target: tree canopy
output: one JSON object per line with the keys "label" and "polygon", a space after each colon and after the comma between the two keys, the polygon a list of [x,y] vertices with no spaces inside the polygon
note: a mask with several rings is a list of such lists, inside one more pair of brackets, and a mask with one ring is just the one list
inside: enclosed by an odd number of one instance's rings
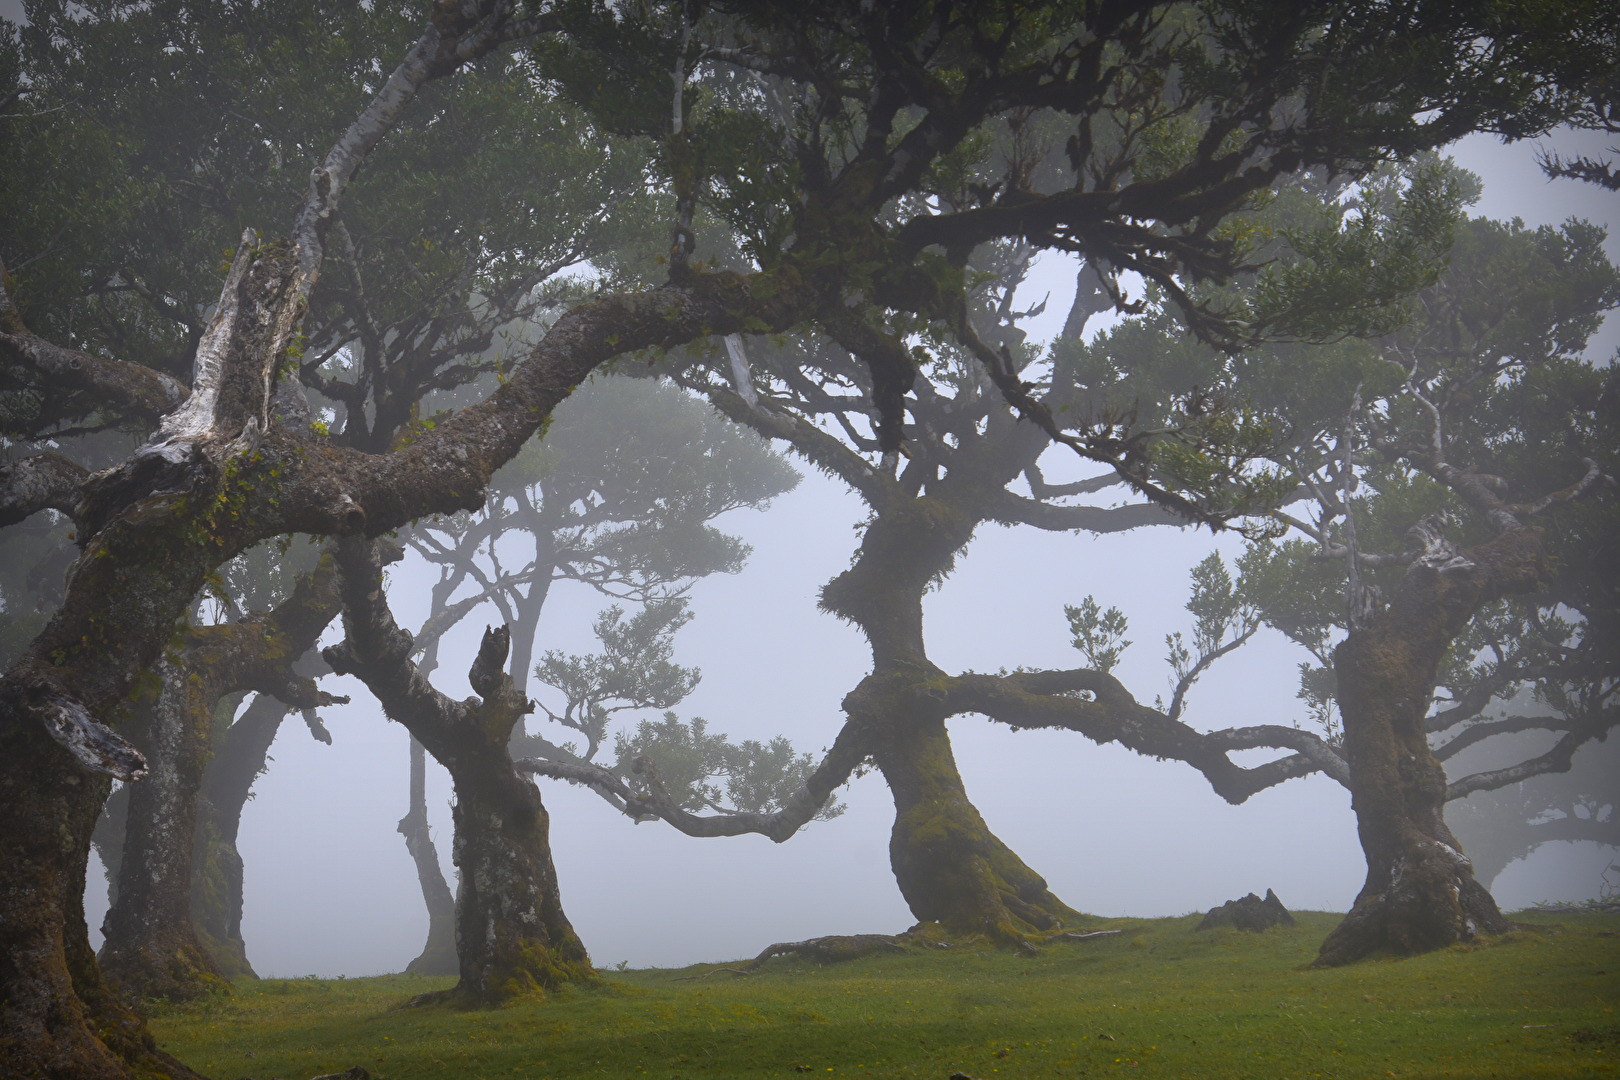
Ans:
{"label": "tree canopy", "polygon": [[[556,406],[603,365],[631,354],[726,344],[740,399],[751,397],[737,335],[793,334],[799,350],[830,339],[850,358],[867,408],[850,439],[874,490],[907,483],[901,463],[927,401],[959,378],[1054,442],[1107,468],[1161,511],[1216,525],[1255,508],[1252,428],[1213,421],[1201,398],[1178,402],[1188,440],[1052,407],[1012,349],[975,325],[978,251],[1000,244],[1079,254],[1112,304],[1132,311],[1123,275],[1149,281],[1193,339],[1230,348],[1282,335],[1323,339],[1376,327],[1425,274],[1423,228],[1382,232],[1340,220],[1270,269],[1245,305],[1218,286],[1272,258],[1250,216],[1293,177],[1355,178],[1477,130],[1519,137],[1609,113],[1613,90],[1601,76],[1620,22],[1610,4],[1505,8],[1437,4],[1121,3],[543,4],[464,0],[431,8],[107,3],[28,5],[29,26],[0,45],[0,181],[0,369],[6,437],[18,451],[0,471],[4,523],[49,510],[71,516],[79,551],[60,604],[0,681],[0,920],[17,963],[0,970],[8,1062],[15,1075],[186,1075],[106,987],[77,908],[92,827],[113,776],[137,783],[148,770],[119,713],[218,567],[263,541],[293,533],[335,537],[346,639],[324,653],[337,669],[356,672],[458,775],[460,815],[496,822],[492,832],[459,829],[465,986],[484,1000],[585,975],[590,964],[558,903],[538,792],[513,772],[505,741],[528,708],[506,669],[510,632],[492,628],[470,674],[478,698],[453,703],[419,677],[386,601],[377,537],[424,517],[482,508],[495,472],[543,430]],[[856,567],[827,590],[827,605],[869,630],[877,679],[850,711],[881,714],[880,691],[902,685],[924,726],[944,722],[912,668],[924,658],[920,637],[888,625],[893,588]],[[774,814],[703,817],[644,803],[697,830],[793,832],[869,752],[843,739]],[[1089,691],[1102,706],[1106,682],[976,682],[964,675],[967,707],[990,713],[1010,685],[1023,707]],[[500,328],[547,305],[557,316],[520,359],[487,354]],[[69,439],[113,427],[145,437],[133,452],[77,462]],[[488,370],[498,386],[443,418],[422,415],[427,393],[462,387]],[[907,519],[945,560],[973,529],[959,520],[931,537],[926,498]],[[1445,481],[1489,519],[1507,504],[1466,469]],[[563,267],[600,252],[602,276],[589,292],[548,284]],[[1040,879],[1019,864],[985,895],[1044,901]]]}

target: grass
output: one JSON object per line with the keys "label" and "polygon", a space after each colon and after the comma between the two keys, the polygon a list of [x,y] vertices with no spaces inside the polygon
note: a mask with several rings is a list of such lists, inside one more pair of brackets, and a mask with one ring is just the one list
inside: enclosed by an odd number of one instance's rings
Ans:
{"label": "grass", "polygon": [[1526,913],[1519,918],[1553,927],[1417,957],[1318,971],[1305,967],[1338,915],[1302,913],[1297,926],[1254,936],[1229,930],[1194,933],[1197,918],[1097,921],[1125,931],[1116,936],[1052,945],[1033,958],[971,948],[871,959],[822,968],[776,959],[754,977],[675,981],[706,969],[611,972],[597,985],[493,1011],[394,1010],[404,998],[451,982],[402,976],[340,980],[269,980],[239,983],[234,996],[159,1013],[153,1025],[163,1046],[212,1077],[299,1080],[360,1064],[381,1080],[689,1077],[920,1078],[943,1080],[958,1071],[983,1080],[1096,1077],[1300,1080],[1319,1078],[1620,1078],[1620,915]]}

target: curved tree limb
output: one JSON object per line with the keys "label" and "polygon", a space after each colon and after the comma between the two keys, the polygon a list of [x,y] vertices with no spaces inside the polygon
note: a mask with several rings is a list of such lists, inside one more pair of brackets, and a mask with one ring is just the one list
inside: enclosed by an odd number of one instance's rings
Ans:
{"label": "curved tree limb", "polygon": [[71,516],[78,498],[79,485],[89,473],[82,466],[54,452],[47,452],[0,464],[0,527],[19,523],[40,510],[49,509]]}
{"label": "curved tree limb", "polygon": [[633,818],[659,818],[688,836],[715,837],[760,833],[779,843],[785,842],[822,809],[836,788],[847,781],[868,755],[863,738],[852,725],[845,725],[815,771],[787,800],[783,809],[772,813],[734,812],[712,815],[695,815],[673,802],[650,761],[638,757],[631,767],[645,781],[642,791],[635,790],[613,771],[588,762],[568,762],[526,758],[515,763],[520,771],[581,784],[599,792]]}
{"label": "curved tree limb", "polygon": [[1449,783],[1446,788],[1446,800],[1462,798],[1476,791],[1497,789],[1541,774],[1569,772],[1575,752],[1588,741],[1605,739],[1610,731],[1620,724],[1620,710],[1610,709],[1598,722],[1586,724],[1567,732],[1544,754],[1504,768],[1478,772]]}
{"label": "curved tree limb", "polygon": [[1121,532],[1148,525],[1186,525],[1184,517],[1154,502],[1130,504],[1116,507],[1076,506],[1057,505],[1024,497],[1003,489],[998,492],[992,510],[993,520],[1014,524],[1025,524],[1048,531],[1083,531],[1095,533]]}
{"label": "curved tree limb", "polygon": [[[1278,783],[1314,772],[1333,761],[1326,745],[1310,733],[1274,725],[1205,734],[1138,702],[1116,677],[1093,669],[1073,670],[1017,672],[1007,675],[966,674],[949,679],[946,702],[953,713],[976,712],[1016,728],[1057,728],[1075,731],[1099,743],[1116,741],[1140,754],[1183,761],[1203,773],[1217,793],[1234,804]],[[1236,765],[1226,755],[1230,749],[1278,746],[1297,749],[1294,755],[1251,768]]]}
{"label": "curved tree limb", "polygon": [[0,358],[24,369],[30,382],[61,401],[40,418],[41,430],[7,433],[22,437],[39,437],[62,421],[101,413],[122,423],[150,425],[184,401],[187,389],[174,378],[141,365],[107,358],[57,345],[36,335],[27,327],[5,285],[6,267],[0,261]]}

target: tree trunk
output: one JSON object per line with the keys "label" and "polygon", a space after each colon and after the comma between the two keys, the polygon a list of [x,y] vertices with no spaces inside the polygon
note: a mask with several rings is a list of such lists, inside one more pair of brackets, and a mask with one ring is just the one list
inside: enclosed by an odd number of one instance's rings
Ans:
{"label": "tree trunk", "polygon": [[549,818],[535,783],[515,772],[503,732],[501,737],[462,747],[447,761],[456,789],[454,857],[461,878],[454,912],[460,981],[451,994],[468,1002],[490,1006],[518,997],[542,995],[568,982],[591,977],[594,973],[584,947],[564,914],[549,846]]}
{"label": "tree trunk", "polygon": [[82,904],[91,833],[111,782],[82,769],[51,739],[33,716],[0,701],[0,758],[9,765],[0,774],[0,878],[0,1079],[18,1080],[126,1080],[130,1077],[194,1078],[198,1075],[156,1048],[141,1019],[118,1000],[103,980],[89,944]]}
{"label": "tree trunk", "polygon": [[1325,966],[1349,963],[1380,951],[1414,954],[1512,928],[1487,890],[1479,882],[1444,818],[1447,779],[1428,742],[1425,723],[1439,666],[1453,641],[1480,607],[1508,591],[1525,588],[1537,581],[1541,564],[1539,537],[1531,530],[1517,528],[1442,565],[1420,560],[1405,576],[1390,606],[1356,629],[1336,649],[1334,659],[1353,806],[1368,867],[1367,879],[1349,914],[1324,941],[1315,964]]}
{"label": "tree trunk", "polygon": [[1079,915],[1050,892],[1044,880],[991,832],[967,795],[949,741],[942,672],[926,659],[921,596],[945,573],[972,536],[979,519],[945,498],[924,497],[888,507],[866,530],[856,562],[823,589],[822,607],[859,625],[872,647],[874,670],[843,702],[849,717],[869,730],[874,760],[889,786],[897,809],[890,844],[891,865],[903,896],[919,921],[940,923],[952,935],[982,934],[1000,943],[1021,944],[1031,934],[1056,927]]}
{"label": "tree trunk", "polygon": [[382,589],[380,560],[373,543],[347,537],[339,545],[346,640],[322,652],[334,671],[360,676],[393,720],[402,724],[450,772],[456,797],[453,854],[461,879],[455,907],[459,982],[452,990],[420,997],[419,1002],[447,1001],[491,1006],[516,997],[542,994],[568,982],[595,975],[585,950],[563,912],[549,846],[549,819],[535,783],[517,773],[508,748],[513,730],[532,706],[506,671],[511,636],[505,626],[487,629],[468,676],[477,697],[455,702],[432,687],[411,660],[413,639],[396,625]]}
{"label": "tree trunk", "polygon": [[198,700],[199,682],[187,668],[166,657],[153,666],[161,684],[155,701],[137,707],[140,715],[132,727],[132,738],[147,755],[150,771],[146,779],[130,787],[127,828],[114,901],[103,925],[105,940],[99,959],[107,980],[130,1001],[160,998],[181,1001],[229,989],[227,983],[191,922],[192,867],[198,797],[211,742],[213,700]]}
{"label": "tree trunk", "polygon": [[425,749],[413,735],[410,744],[410,789],[408,814],[398,823],[398,831],[404,836],[407,848],[415,864],[429,918],[429,928],[423,951],[405,968],[408,974],[436,976],[457,974],[455,900],[440,868],[437,851],[430,834],[425,797]]}
{"label": "tree trunk", "polygon": [[871,720],[875,761],[890,789],[897,810],[890,843],[891,866],[902,894],[918,921],[939,923],[952,935],[981,934],[999,943],[1019,944],[1032,934],[1057,928],[1080,915],[1049,891],[1046,882],[992,833],[967,795],[952,752],[943,709],[928,694],[925,681],[900,675],[887,680],[871,675],[845,703]]}

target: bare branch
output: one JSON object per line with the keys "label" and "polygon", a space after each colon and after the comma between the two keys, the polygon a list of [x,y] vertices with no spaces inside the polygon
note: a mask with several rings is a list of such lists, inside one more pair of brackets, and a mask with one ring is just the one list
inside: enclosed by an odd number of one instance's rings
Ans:
{"label": "bare branch", "polygon": [[1547,752],[1539,756],[1505,768],[1477,773],[1458,779],[1447,786],[1446,796],[1448,800],[1461,798],[1479,790],[1494,790],[1541,774],[1569,772],[1575,751],[1591,739],[1604,737],[1610,729],[1620,723],[1620,710],[1610,710],[1614,714],[1600,727],[1595,725],[1568,732]]}

